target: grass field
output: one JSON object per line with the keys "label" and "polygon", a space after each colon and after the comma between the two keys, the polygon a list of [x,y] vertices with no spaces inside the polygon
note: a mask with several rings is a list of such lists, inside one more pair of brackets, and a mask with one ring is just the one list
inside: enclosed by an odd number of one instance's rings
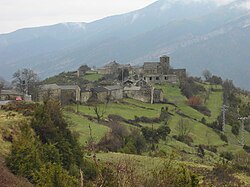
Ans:
{"label": "grass field", "polygon": [[0,155],[6,155],[9,151],[11,144],[10,142],[6,141],[5,140],[4,142],[3,135],[5,136],[9,134],[14,130],[17,131],[18,129],[18,127],[17,127],[20,122],[21,121],[25,119],[23,116],[18,114],[19,113],[12,112],[10,112],[16,116],[8,117],[7,116],[9,112],[6,112],[2,110],[0,110]]}
{"label": "grass field", "polygon": [[77,115],[73,113],[65,113],[65,115],[70,121],[70,128],[71,130],[76,132],[79,133],[79,140],[81,145],[85,145],[91,136],[90,135],[90,127],[92,132],[92,137],[97,143],[109,130],[109,128],[105,126],[92,122],[88,120],[82,116]]}
{"label": "grass field", "polygon": [[99,80],[103,75],[96,73],[98,72],[88,71],[84,77],[84,79],[88,80],[92,82]]}

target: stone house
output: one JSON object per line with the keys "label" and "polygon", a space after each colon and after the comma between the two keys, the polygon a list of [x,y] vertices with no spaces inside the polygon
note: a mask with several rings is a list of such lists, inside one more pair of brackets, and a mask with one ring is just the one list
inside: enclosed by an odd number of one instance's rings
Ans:
{"label": "stone house", "polygon": [[111,100],[118,100],[123,98],[123,87],[122,87],[119,85],[116,85],[112,86],[108,86],[104,87],[107,91],[108,89],[108,98]]}
{"label": "stone house", "polygon": [[144,75],[143,80],[148,83],[158,84],[167,83],[177,83],[179,79],[178,79],[177,75],[169,74],[171,75],[164,75],[160,74],[158,75]]}
{"label": "stone house", "polygon": [[129,87],[124,87],[124,97],[126,98],[130,98],[141,101],[146,103],[150,103],[151,101],[151,89],[139,87],[140,86],[133,86]]}
{"label": "stone house", "polygon": [[80,101],[81,97],[81,90],[79,86],[77,85],[60,85],[59,87],[61,91],[61,104],[66,105],[66,104],[75,103],[79,101]]}
{"label": "stone house", "polygon": [[39,95],[39,101],[43,101],[48,98],[51,99],[57,100],[60,101],[61,99],[61,91],[60,87],[56,84],[45,84],[41,86],[41,89]]}
{"label": "stone house", "polygon": [[164,102],[165,98],[164,100],[164,94],[162,89],[154,89],[153,102],[154,103],[160,103]]}
{"label": "stone house", "polygon": [[172,69],[170,66],[170,58],[167,56],[164,56],[160,57],[160,62],[145,62],[143,66],[143,79],[148,83],[158,84],[167,83],[174,83],[178,82],[178,80],[186,76],[186,69]]}
{"label": "stone house", "polygon": [[15,90],[11,89],[12,90],[1,90],[0,93],[0,101],[15,100],[18,98],[20,98],[25,99],[25,95]]}
{"label": "stone house", "polygon": [[84,76],[87,71],[91,70],[91,68],[86,65],[83,65],[79,67],[77,71],[77,77],[81,77]]}
{"label": "stone house", "polygon": [[109,99],[108,94],[108,90],[106,88],[102,87],[96,87],[91,89],[92,94],[89,100],[91,102],[99,102],[106,103]]}
{"label": "stone house", "polygon": [[48,98],[60,101],[62,105],[78,102],[76,101],[80,101],[81,98],[80,95],[81,88],[77,85],[60,85],[60,86],[56,84],[46,84],[41,86],[41,90],[39,94],[39,101],[43,101],[47,98]]}
{"label": "stone house", "polygon": [[124,87],[124,97],[126,98],[130,98],[141,101],[141,102],[150,103],[160,103],[164,102],[164,95],[162,90],[160,89],[155,89],[151,87],[144,87],[136,86],[132,86],[130,87]]}
{"label": "stone house", "polygon": [[89,89],[84,88],[84,89],[81,90],[81,100],[80,98],[81,103],[87,103],[91,97],[92,95],[92,91]]}
{"label": "stone house", "polygon": [[104,75],[118,73],[123,70],[127,69],[130,75],[131,73],[132,75],[132,70],[133,70],[132,66],[129,64],[120,64],[115,61],[114,61],[112,62],[111,62],[107,64],[101,68],[97,69],[97,71],[99,74],[103,74]]}
{"label": "stone house", "polygon": [[117,72],[120,65],[120,64],[115,61],[111,62],[105,65],[104,67],[100,68],[97,70],[99,74],[111,74]]}

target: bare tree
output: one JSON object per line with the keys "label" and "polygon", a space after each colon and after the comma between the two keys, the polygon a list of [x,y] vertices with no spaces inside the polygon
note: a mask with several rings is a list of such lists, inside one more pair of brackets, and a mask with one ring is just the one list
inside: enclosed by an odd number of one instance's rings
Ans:
{"label": "bare tree", "polygon": [[37,98],[39,85],[39,80],[37,75],[33,70],[29,69],[24,69],[20,70],[19,68],[13,75],[13,79],[12,83],[18,91],[25,94],[32,95],[32,98],[35,99]]}
{"label": "bare tree", "polygon": [[206,81],[210,79],[212,77],[212,73],[208,70],[204,70],[202,74],[204,77]]}
{"label": "bare tree", "polygon": [[184,120],[185,119],[180,119],[177,125],[176,129],[178,133],[179,136],[182,137],[188,136],[189,132],[190,134],[191,129],[189,125],[188,121]]}
{"label": "bare tree", "polygon": [[0,93],[3,88],[5,83],[5,80],[4,79],[0,77]]}
{"label": "bare tree", "polygon": [[93,109],[95,114],[97,118],[98,124],[100,121],[104,116],[106,112],[107,106],[107,104],[101,105],[96,104]]}

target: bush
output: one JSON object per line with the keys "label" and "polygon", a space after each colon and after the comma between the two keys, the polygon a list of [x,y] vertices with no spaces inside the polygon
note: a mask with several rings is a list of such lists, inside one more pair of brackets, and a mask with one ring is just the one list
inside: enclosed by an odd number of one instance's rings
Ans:
{"label": "bush", "polygon": [[230,152],[223,152],[220,154],[220,158],[221,157],[230,161],[233,160],[234,157],[232,153]]}
{"label": "bush", "polygon": [[250,146],[244,145],[243,148],[247,153],[250,153]]}
{"label": "bush", "polygon": [[190,146],[193,142],[193,139],[189,136],[185,135],[187,136],[177,136],[175,135],[172,137],[179,141],[184,143]]}
{"label": "bush", "polygon": [[221,140],[227,143],[228,143],[228,140],[226,135],[224,134],[220,134],[220,136]]}
{"label": "bush", "polygon": [[205,152],[202,146],[200,144],[198,147],[197,153],[198,151],[198,155],[202,158],[205,156]]}
{"label": "bush", "polygon": [[240,126],[238,125],[233,125],[231,130],[233,134],[237,136],[238,134],[239,136]]}

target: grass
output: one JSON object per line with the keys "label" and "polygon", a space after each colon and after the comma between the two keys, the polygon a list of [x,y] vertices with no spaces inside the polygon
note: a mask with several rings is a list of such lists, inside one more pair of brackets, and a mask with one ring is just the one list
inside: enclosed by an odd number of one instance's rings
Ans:
{"label": "grass", "polygon": [[16,131],[17,127],[16,126],[18,125],[20,121],[24,119],[25,118],[17,113],[13,112],[10,112],[16,115],[15,116],[10,118],[8,118],[5,116],[9,113],[2,110],[0,110],[0,153],[1,155],[5,155],[9,152],[11,145],[11,143],[4,140],[2,134],[3,136],[3,132],[6,136],[6,133],[10,133],[14,128]]}
{"label": "grass", "polygon": [[[79,133],[79,141],[81,145],[85,145],[91,136],[90,135],[90,129],[91,127],[92,132],[92,136],[97,143],[109,130],[109,128],[105,126],[92,122],[82,116],[77,115],[72,113],[65,113],[65,115],[71,123],[70,128],[71,130],[76,132]],[[89,127],[90,125],[90,128]]]}
{"label": "grass", "polygon": [[208,123],[215,121],[220,114],[221,112],[221,107],[223,104],[223,92],[221,91],[219,92],[211,92],[209,96],[209,98],[206,104],[207,108],[211,111],[211,117],[206,117],[207,122],[210,122]]}
{"label": "grass", "polygon": [[92,82],[99,80],[101,78],[102,78],[103,75],[96,73],[98,72],[88,71],[84,77],[84,79],[85,79]]}

